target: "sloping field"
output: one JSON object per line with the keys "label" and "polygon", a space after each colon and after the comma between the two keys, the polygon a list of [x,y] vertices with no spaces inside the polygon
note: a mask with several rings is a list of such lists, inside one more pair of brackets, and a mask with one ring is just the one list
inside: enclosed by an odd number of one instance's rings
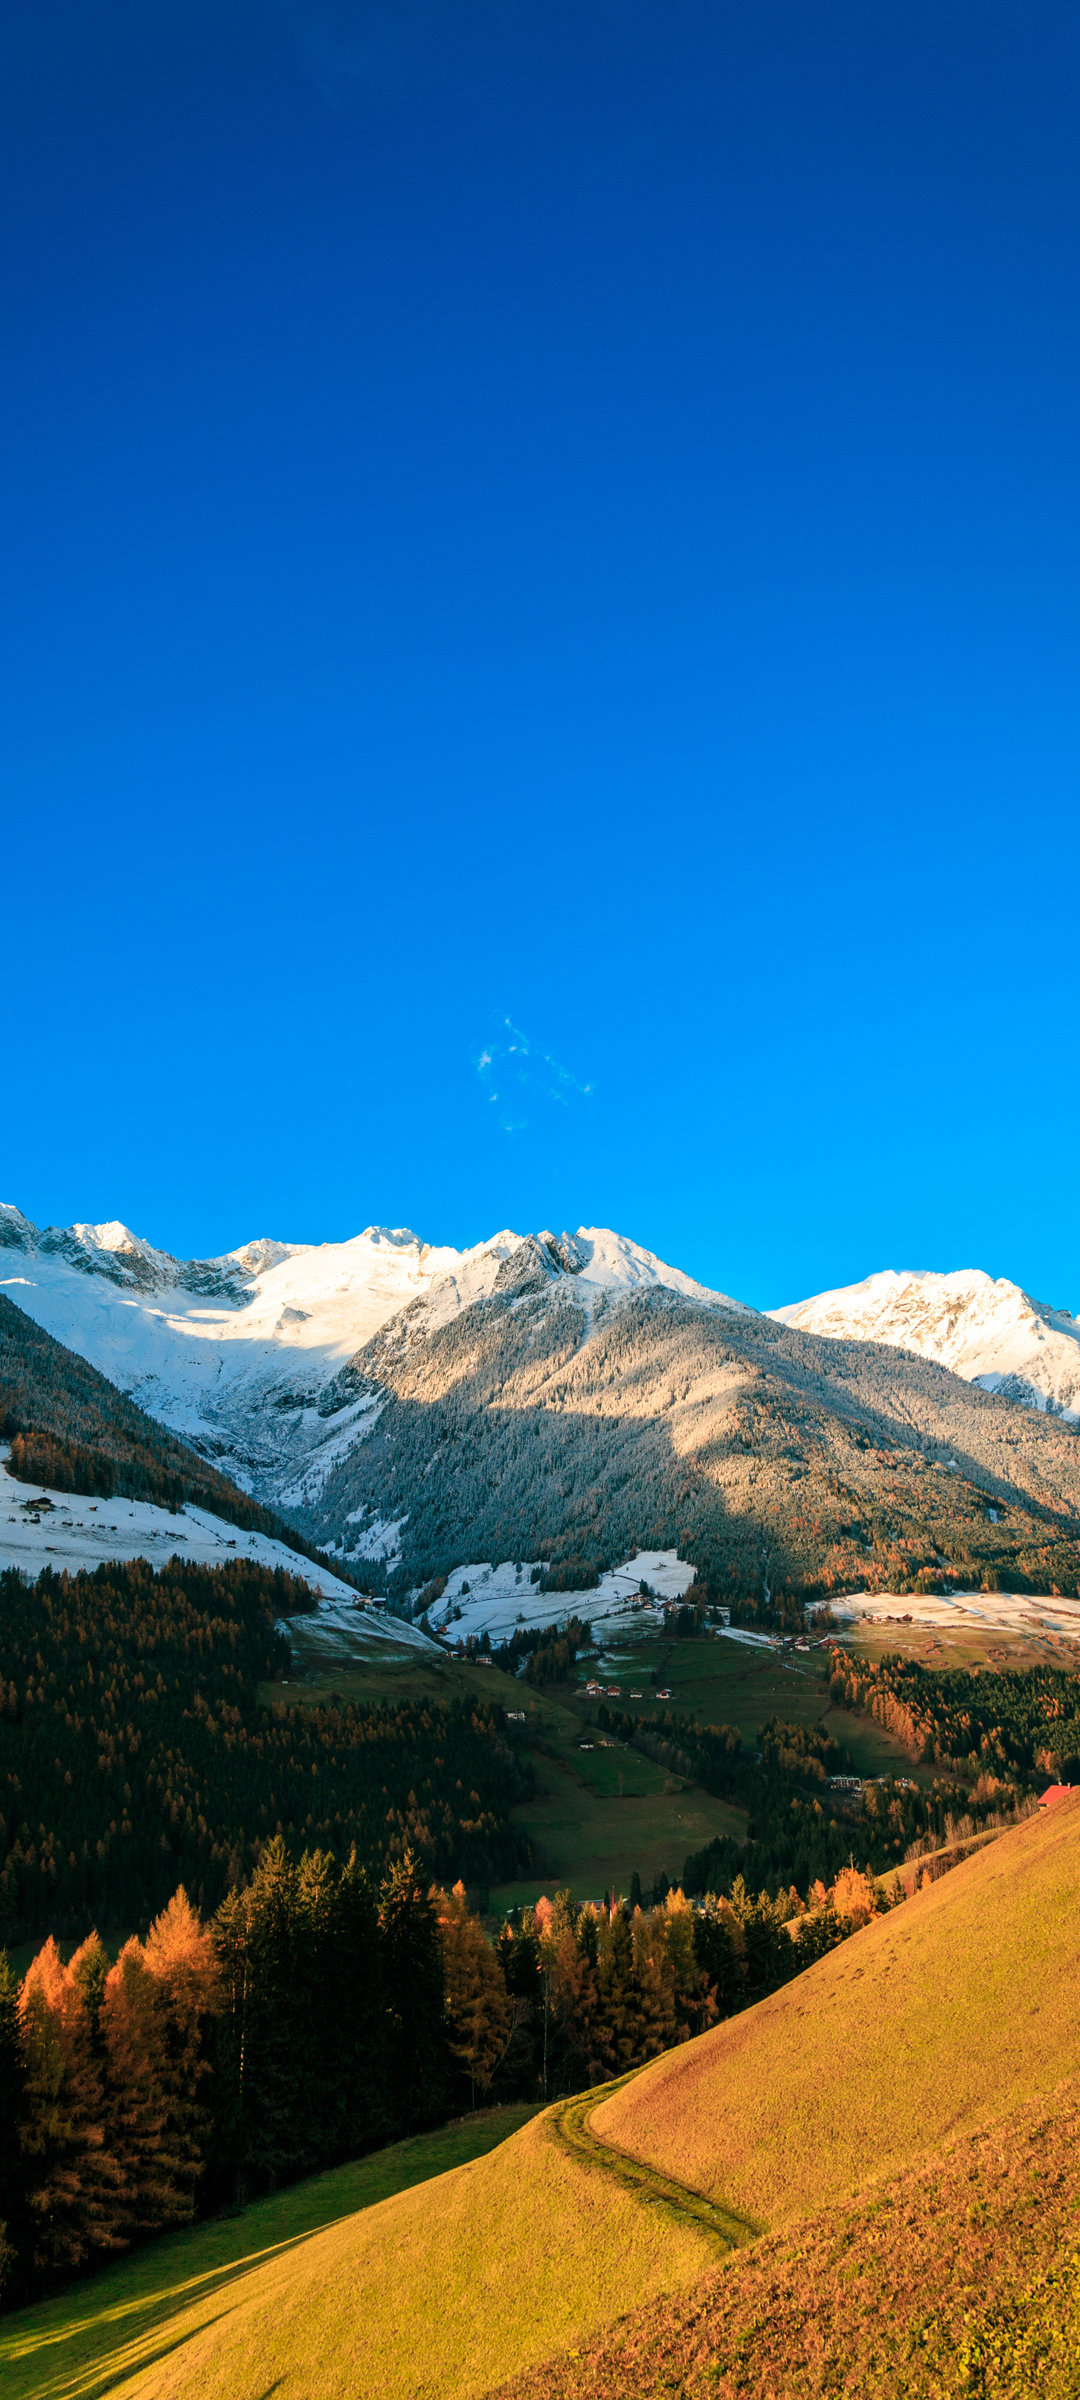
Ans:
{"label": "sloping field", "polygon": [[718,2243],[706,2233],[648,2206],[601,2169],[584,2166],[556,2141],[546,2117],[529,2123],[495,2151],[333,2225],[264,2262],[239,2263],[230,2278],[206,2277],[164,2324],[120,2318],[116,2349],[74,2375],[39,2353],[27,2391],[37,2400],[89,2400],[106,2390],[160,2400],[306,2400],[468,2400],[553,2351],[572,2348],[588,2330],[651,2297],[693,2284],[717,2261]]}
{"label": "sloping field", "polygon": [[[1080,2101],[1080,1794],[1016,1829],[844,1945],[780,1994],[615,2087],[593,2109],[582,2099],[528,2122],[498,2149],[266,2255],[237,2257],[227,2275],[203,2275],[173,2292],[166,2317],[119,2309],[116,2346],[79,2369],[38,2351],[33,2400],[94,2400],[106,2390],[160,2400],[476,2400],[518,2380],[532,2395],[718,2393],[723,2400],[801,2400],[802,2395],[984,2394],[987,2400],[1073,2400],[1076,2357]],[[1014,2342],[1013,2380],[949,2382],[960,2343],[979,2334],[988,2307],[998,2310],[1001,2357]],[[751,2231],[728,2222],[733,2211],[766,2229],[717,2273],[723,2242]],[[1039,2326],[1065,2366],[1030,2351]],[[677,2186],[715,2202],[695,2220]]]}
{"label": "sloping field", "polygon": [[476,2112],[431,2132],[415,2135],[249,2203],[246,2207],[161,2237],[47,2301],[0,2316],[0,2387],[6,2400],[43,2400],[44,2395],[88,2396],[102,2392],[168,2351],[182,2319],[189,2331],[197,2302],[228,2293],[232,2283],[320,2231],[491,2151],[538,2112],[526,2102]]}
{"label": "sloping field", "polygon": [[1080,2069],[1080,1794],[1020,1826],[848,1942],[775,1996],[655,2063],[592,2113],[593,2134],[682,2183],[776,2228],[896,2173],[950,2140],[1004,2115]]}
{"label": "sloping field", "polygon": [[602,2330],[579,2356],[554,2357],[507,2383],[492,2400],[729,2400],[1075,2400],[1080,2387],[1080,2081],[1075,2079],[984,2132],[961,2138],[943,2154],[887,2183],[863,2207],[830,2208],[785,2233],[766,2238],[694,2287],[650,2304]]}

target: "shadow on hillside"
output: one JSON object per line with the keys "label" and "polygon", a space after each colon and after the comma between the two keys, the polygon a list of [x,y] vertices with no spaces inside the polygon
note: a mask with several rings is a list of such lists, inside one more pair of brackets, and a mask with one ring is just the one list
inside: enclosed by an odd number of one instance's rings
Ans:
{"label": "shadow on hillside", "polygon": [[[960,1546],[973,1536],[971,1486],[1003,1503],[1063,1534],[1061,1499],[1051,1490],[1057,1451],[1044,1423],[919,1357],[881,1345],[843,1343],[769,1324],[747,1333],[697,1310],[632,1306],[575,1344],[558,1328],[487,1305],[433,1334],[421,1356],[363,1354],[363,1373],[389,1394],[375,1427],[328,1478],[318,1538],[334,1538],[346,1523],[402,1521],[409,1579],[421,1584],[458,1559],[535,1559],[552,1551],[555,1564],[592,1564],[645,1547],[675,1546],[747,1596],[762,1588],[763,1550],[768,1552],[770,1584],[797,1587],[820,1572],[826,1552],[864,1505],[887,1509],[904,1533],[920,1534],[927,1517]],[[903,1451],[925,1468],[955,1462],[956,1475],[936,1474],[916,1501],[896,1495],[891,1477]]]}
{"label": "shadow on hillside", "polygon": [[[51,2301],[0,2319],[0,2373],[6,2400],[94,2400],[168,2357],[196,2336],[221,2324],[241,2301],[248,2276],[362,2210],[486,2153],[536,2112],[528,2106],[488,2110],[427,2135],[416,2136],[260,2200],[232,2216],[212,2220],[158,2240]],[[176,2318],[190,2314],[193,2321],[169,2336]]]}

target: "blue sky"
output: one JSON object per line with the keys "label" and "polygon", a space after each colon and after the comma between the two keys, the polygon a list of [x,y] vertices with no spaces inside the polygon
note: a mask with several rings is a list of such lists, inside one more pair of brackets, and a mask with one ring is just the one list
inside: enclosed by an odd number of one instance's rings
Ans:
{"label": "blue sky", "polygon": [[9,0],[0,20],[0,211],[6,367],[0,383],[0,634],[5,1024],[0,1190],[41,1222],[118,1216],[177,1252],[207,1254],[261,1233],[319,1241],[381,1220],[461,1244],[499,1228],[611,1223],[707,1281],[767,1306],[892,1265],[979,1265],[1077,1308],[1076,1006],[1080,339],[1080,20],[1070,6],[947,0],[649,0]]}

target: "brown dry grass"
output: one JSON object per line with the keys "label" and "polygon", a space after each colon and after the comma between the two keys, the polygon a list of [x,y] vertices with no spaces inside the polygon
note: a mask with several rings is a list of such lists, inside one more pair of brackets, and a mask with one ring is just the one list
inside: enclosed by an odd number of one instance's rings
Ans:
{"label": "brown dry grass", "polygon": [[649,2067],[592,2114],[592,2133],[670,2177],[777,2228],[833,2202],[848,2203],[876,2180],[894,2175],[949,2139],[993,2120],[1080,2070],[1080,1909],[1080,1794],[1010,1832],[896,1911],[876,1921],[778,1994]]}
{"label": "brown dry grass", "polygon": [[[1073,2078],[1048,2101],[1031,2104],[992,2128],[962,2138],[947,2154],[897,2178],[867,2206],[823,2211],[792,2234],[768,2238],[685,2293],[643,2306],[589,2343],[502,2385],[493,2400],[755,2400],[944,2400],[950,2394],[985,2394],[988,2400],[1071,2400],[1080,2388],[1080,2366],[1066,2293],[1063,2357],[1037,2360],[1031,2374],[1004,2355],[994,2367],[995,2325],[1008,2322],[1017,2295],[1047,2268],[1073,2255],[1080,2243],[1080,2079]],[[981,2370],[964,2358],[980,2326],[988,2329],[989,2366]]]}

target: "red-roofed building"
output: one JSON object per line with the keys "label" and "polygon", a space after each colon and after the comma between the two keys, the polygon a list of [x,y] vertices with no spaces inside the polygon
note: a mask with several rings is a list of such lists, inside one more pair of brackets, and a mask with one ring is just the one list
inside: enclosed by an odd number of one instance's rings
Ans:
{"label": "red-roofed building", "polygon": [[1064,1797],[1069,1795],[1074,1788],[1080,1788],[1062,1784],[1056,1784],[1050,1786],[1040,1797],[1039,1806],[1045,1808],[1053,1806]]}

